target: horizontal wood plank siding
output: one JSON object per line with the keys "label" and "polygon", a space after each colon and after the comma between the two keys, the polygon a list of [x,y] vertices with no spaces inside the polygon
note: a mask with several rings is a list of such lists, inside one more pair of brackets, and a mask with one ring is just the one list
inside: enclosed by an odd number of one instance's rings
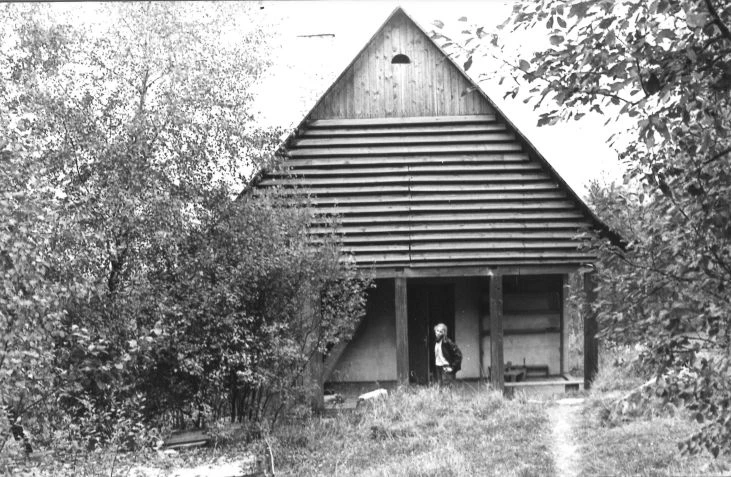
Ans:
{"label": "horizontal wood plank siding", "polygon": [[[491,115],[479,114],[472,116],[430,116],[403,118],[317,120],[307,123],[290,142],[281,169],[264,176],[258,186],[259,190],[274,186],[284,194],[306,197],[315,212],[310,238],[316,243],[332,233],[333,222],[345,248],[360,266],[390,269],[401,267],[568,266],[589,262],[595,257],[581,249],[582,234],[592,227],[593,222],[542,164],[526,152],[518,139],[506,134],[507,128]],[[366,85],[377,75],[370,75]]]}
{"label": "horizontal wood plank siding", "polygon": [[[317,104],[310,114],[310,119],[376,118],[387,117],[450,116],[494,113],[493,109],[461,73],[420,29],[403,12],[397,12],[374,37]],[[392,64],[392,58],[398,54],[405,54],[411,61],[407,64]]]}

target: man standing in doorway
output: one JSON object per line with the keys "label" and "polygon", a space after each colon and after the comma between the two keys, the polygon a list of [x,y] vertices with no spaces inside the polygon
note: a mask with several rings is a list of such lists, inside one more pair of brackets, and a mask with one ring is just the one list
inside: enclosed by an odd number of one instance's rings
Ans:
{"label": "man standing in doorway", "polygon": [[461,368],[462,354],[458,347],[447,335],[447,327],[443,322],[434,327],[434,331],[436,339],[435,350],[435,359],[437,382],[440,387],[445,386],[450,386],[455,379],[455,375]]}

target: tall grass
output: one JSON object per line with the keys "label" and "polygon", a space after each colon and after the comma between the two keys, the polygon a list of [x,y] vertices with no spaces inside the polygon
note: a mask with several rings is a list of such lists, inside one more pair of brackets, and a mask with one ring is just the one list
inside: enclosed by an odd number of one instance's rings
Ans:
{"label": "tall grass", "polygon": [[[583,411],[581,426],[574,430],[574,440],[580,444],[581,464],[581,475],[624,476],[681,476],[731,475],[731,462],[727,459],[713,460],[709,454],[692,456],[680,454],[677,444],[688,437],[697,430],[698,426],[683,409],[665,404],[651,394],[632,392],[652,378],[652,373],[642,368],[638,360],[639,350],[632,347],[606,347],[601,350],[599,369]],[[630,395],[637,395],[625,408],[622,404]]]}
{"label": "tall grass", "polygon": [[274,454],[277,459],[277,475],[390,476],[509,476],[552,475],[553,467],[547,442],[550,432],[543,404],[504,400],[498,393],[465,389],[442,391],[435,388],[399,389],[386,399],[372,403],[351,414],[344,414],[331,419],[311,419],[304,426],[300,424],[281,428],[275,435]]}
{"label": "tall grass", "polygon": [[583,425],[575,429],[574,439],[581,444],[579,451],[582,456],[580,475],[623,476],[726,476],[731,475],[731,461],[727,458],[713,459],[709,454],[693,455],[682,455],[678,449],[678,442],[686,438],[698,429],[698,425],[682,413],[660,416],[645,416],[610,427],[602,424],[601,406],[591,401],[583,416]]}

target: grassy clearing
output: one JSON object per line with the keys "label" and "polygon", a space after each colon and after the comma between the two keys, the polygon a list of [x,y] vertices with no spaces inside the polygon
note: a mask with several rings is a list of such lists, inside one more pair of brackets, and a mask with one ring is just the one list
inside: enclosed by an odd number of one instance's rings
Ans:
{"label": "grassy clearing", "polygon": [[[220,433],[214,448],[188,450],[172,456],[149,451],[136,454],[80,453],[77,458],[61,460],[56,457],[24,466],[28,474],[10,470],[10,475],[57,476],[135,475],[128,470],[138,466],[157,469],[155,477],[170,476],[175,469],[239,460],[245,456],[255,456],[268,470],[272,458],[277,476],[552,476],[557,474],[549,446],[552,438],[550,424],[546,410],[555,403],[529,400],[519,393],[515,399],[506,400],[499,394],[466,386],[447,391],[430,388],[406,388],[395,391],[386,399],[374,402],[357,410],[330,417],[299,419],[279,426],[262,441],[246,445],[241,435]],[[712,459],[709,455],[685,456],[678,453],[678,442],[692,434],[699,426],[682,411],[671,412],[661,407],[610,426],[603,419],[611,403],[646,380],[641,371],[630,366],[632,351],[620,350],[618,356],[606,356],[593,390],[576,394],[586,398],[580,424],[569,437],[578,446],[579,464],[578,475],[623,476],[731,475],[731,457]],[[0,475],[8,471],[0,466]]]}
{"label": "grassy clearing", "polygon": [[278,475],[396,476],[519,476],[552,475],[554,470],[547,444],[550,432],[543,404],[516,400],[509,401],[494,393],[472,391],[468,389],[442,392],[432,388],[397,391],[387,398],[350,415],[342,415],[333,419],[312,419],[306,425],[283,428],[275,435],[274,451]]}
{"label": "grassy clearing", "polygon": [[334,417],[314,417],[279,426],[263,441],[248,446],[235,439],[230,439],[213,448],[188,450],[172,456],[150,451],[133,454],[115,454],[110,452],[82,453],[75,458],[61,460],[56,456],[15,468],[9,475],[50,476],[133,476],[135,468],[154,469],[144,475],[159,477],[171,475],[177,469],[193,467],[205,463],[230,462],[247,455],[256,455],[268,470],[272,456],[277,476],[511,476],[549,476],[555,474],[549,447],[550,431],[544,403],[521,399],[507,400],[497,393],[465,387],[448,391],[434,389],[410,388],[394,391],[389,397]]}

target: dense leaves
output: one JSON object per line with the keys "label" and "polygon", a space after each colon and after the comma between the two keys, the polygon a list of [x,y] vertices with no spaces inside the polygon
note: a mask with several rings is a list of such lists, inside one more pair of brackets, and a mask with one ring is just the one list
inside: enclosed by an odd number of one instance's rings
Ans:
{"label": "dense leaves", "polygon": [[[516,96],[518,87],[532,97],[540,112],[539,125],[551,125],[562,119],[577,119],[596,112],[627,127],[627,133],[613,139],[628,167],[625,188],[594,189],[592,200],[602,217],[626,238],[630,245],[624,250],[605,246],[600,276],[600,314],[605,337],[616,342],[639,343],[646,347],[645,360],[661,377],[654,392],[672,402],[682,402],[696,412],[698,420],[705,424],[704,430],[682,446],[692,452],[705,448],[715,455],[731,449],[731,405],[729,355],[731,300],[731,179],[728,165],[731,149],[729,105],[731,88],[731,3],[719,0],[592,0],[573,2],[545,0],[518,3],[502,34],[508,34],[509,27],[544,31],[548,44],[530,58],[515,60],[515,74],[523,80],[509,95]],[[468,55],[493,55],[502,39],[492,34],[490,43],[471,41],[465,50]],[[467,30],[472,41],[484,36]]]}
{"label": "dense leaves", "polygon": [[[590,199],[602,218],[623,235],[629,245],[623,250],[602,243],[599,311],[605,339],[645,346],[644,362],[662,377],[653,391],[667,400],[687,405],[705,425],[704,430],[683,444],[683,449],[695,452],[704,448],[716,455],[731,448],[731,405],[729,355],[731,300],[728,290],[731,273],[731,182],[728,164],[731,151],[729,104],[731,88],[731,4],[724,0],[592,0],[578,1],[545,0],[518,3],[499,34],[489,34],[483,26],[462,30],[459,51],[467,64],[480,57],[496,58],[513,68],[509,75],[519,79],[505,97],[523,96],[537,107],[539,126],[598,113],[627,131],[610,138],[628,169],[624,186],[594,187]],[[527,29],[536,39],[541,31],[546,43],[530,57],[516,58],[507,53],[506,36]]]}
{"label": "dense leaves", "polygon": [[[149,377],[152,388],[162,376],[168,384],[202,403],[215,403],[224,393],[232,410],[230,416],[239,420],[264,417],[272,410],[274,420],[283,408],[296,403],[298,397],[307,395],[308,364],[318,353],[324,353],[328,346],[350,337],[364,311],[367,280],[361,279],[354,266],[341,262],[337,242],[325,243],[316,249],[304,240],[311,217],[307,210],[276,197],[261,196],[255,199],[246,196],[220,208],[210,224],[189,235],[175,250],[169,248],[161,254],[165,258],[153,274],[164,294],[157,305],[162,317],[153,331],[164,345],[157,347],[163,354]],[[256,406],[243,415],[239,405],[240,399],[256,399]],[[175,403],[159,402],[160,412],[174,410]],[[166,374],[159,367],[174,371]]]}
{"label": "dense leaves", "polygon": [[259,129],[249,111],[252,86],[266,66],[267,40],[253,4],[99,4],[100,13],[84,24],[68,21],[64,5],[6,5],[0,8],[0,218],[0,447],[19,425],[37,442],[60,441],[129,445],[153,437],[143,430],[228,412],[222,403],[242,385],[266,389],[280,407],[292,401],[305,364],[315,350],[346,336],[362,310],[362,281],[340,260],[336,243],[314,248],[306,243],[307,209],[289,209],[277,197],[238,197],[249,171],[270,160],[280,132]]}

